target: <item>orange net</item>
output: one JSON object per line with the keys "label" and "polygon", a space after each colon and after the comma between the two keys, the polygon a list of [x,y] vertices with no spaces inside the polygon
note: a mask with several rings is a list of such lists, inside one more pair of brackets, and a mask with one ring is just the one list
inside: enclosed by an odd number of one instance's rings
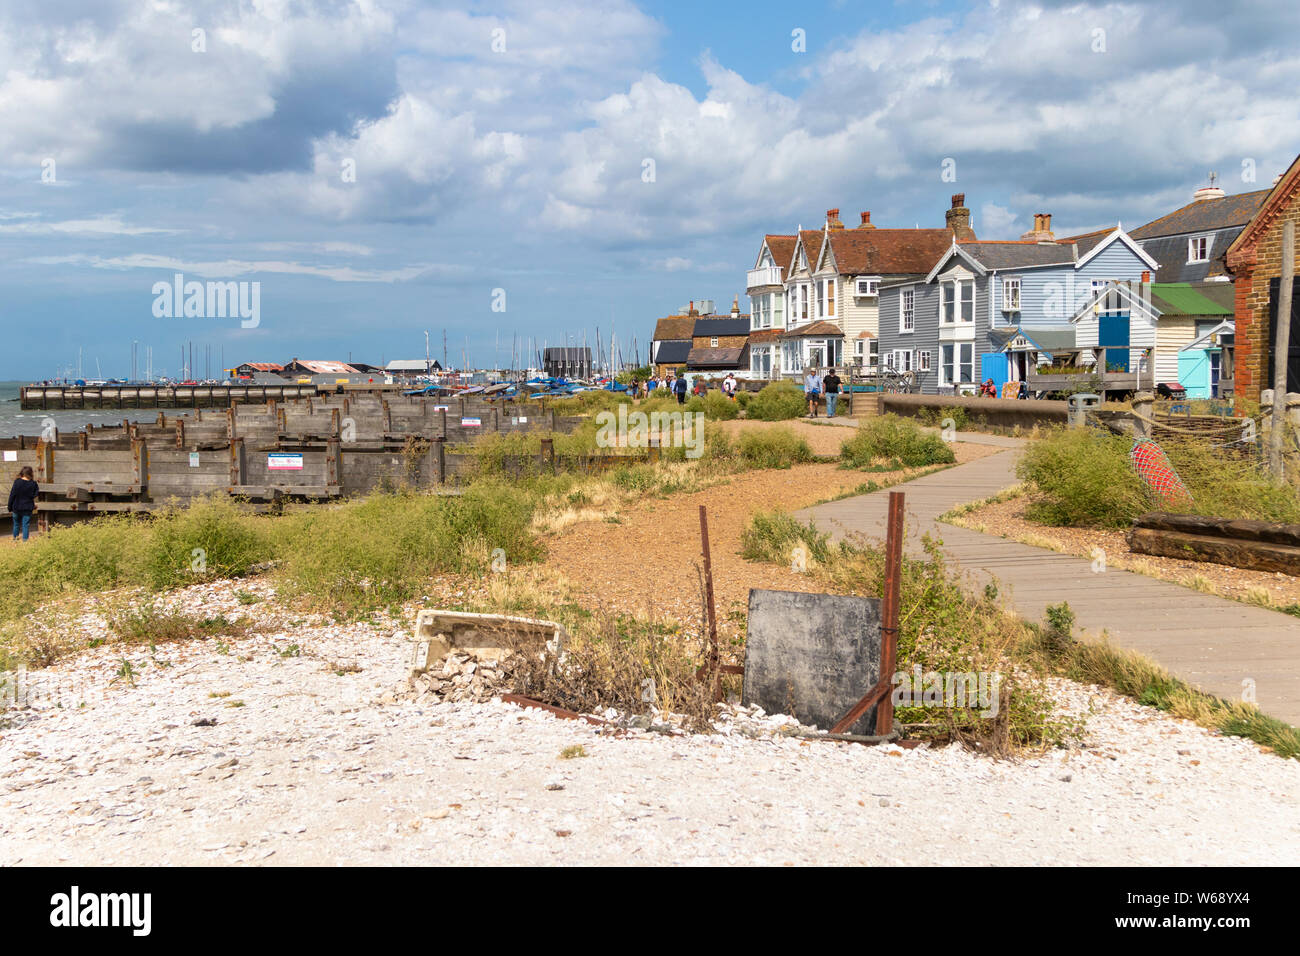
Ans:
{"label": "orange net", "polygon": [[1186,507],[1192,505],[1192,496],[1162,449],[1151,439],[1141,439],[1136,441],[1130,453],[1130,460],[1139,475],[1153,491],[1158,501],[1166,507]]}

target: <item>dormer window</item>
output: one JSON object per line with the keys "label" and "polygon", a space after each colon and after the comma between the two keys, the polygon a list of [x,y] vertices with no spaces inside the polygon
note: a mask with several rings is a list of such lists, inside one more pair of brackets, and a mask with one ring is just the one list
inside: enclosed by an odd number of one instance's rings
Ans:
{"label": "dormer window", "polygon": [[875,297],[879,295],[880,277],[876,276],[863,276],[856,279],[856,295],[860,297]]}
{"label": "dormer window", "polygon": [[1209,253],[1211,245],[1211,235],[1202,235],[1188,238],[1188,264],[1209,262]]}

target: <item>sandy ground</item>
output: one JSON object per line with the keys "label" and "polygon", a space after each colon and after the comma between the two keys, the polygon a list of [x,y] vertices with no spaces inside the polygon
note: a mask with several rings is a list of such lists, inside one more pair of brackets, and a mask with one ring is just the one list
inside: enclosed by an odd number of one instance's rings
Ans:
{"label": "sandy ground", "polygon": [[[804,591],[814,587],[807,576],[772,564],[750,562],[740,557],[741,535],[754,512],[780,507],[788,512],[823,501],[873,480],[883,486],[906,476],[906,471],[874,473],[843,469],[835,464],[808,464],[784,470],[765,470],[741,474],[699,492],[641,502],[618,516],[619,522],[593,521],[572,525],[547,543],[546,568],[565,578],[592,606],[625,612],[647,612],[656,617],[693,622],[700,621],[702,607],[697,566],[701,565],[699,505],[707,506],[715,595],[720,635],[737,631],[729,616],[745,612],[750,587]],[[804,424],[793,426],[822,454],[835,454],[849,430]],[[965,443],[953,444],[958,464],[995,453],[1001,448]],[[770,427],[763,423],[726,423],[751,429]]]}
{"label": "sandy ground", "polygon": [[1281,607],[1300,603],[1300,579],[1285,574],[1243,569],[1206,562],[1189,561],[1130,553],[1123,530],[1101,530],[1044,526],[1026,519],[1024,512],[1030,499],[1021,496],[1005,501],[992,503],[958,517],[955,523],[1028,544],[1050,547],[1064,553],[1092,557],[1094,548],[1102,548],[1109,566],[1133,571],[1237,600],[1251,600],[1251,592],[1266,592],[1273,605]]}
{"label": "sandy ground", "polygon": [[[999,762],[955,748],[908,750],[726,734],[672,737],[641,731],[613,737],[594,727],[507,705],[395,702],[391,690],[404,676],[407,644],[380,627],[320,623],[234,641],[224,654],[213,640],[161,646],[153,660],[136,648],[136,684],[115,680],[122,650],[103,646],[43,674],[48,694],[0,735],[0,865],[97,864],[769,864],[1290,864],[1300,852],[1300,762],[1279,760],[1244,740],[1222,737],[1094,688],[1056,681],[1055,696],[1065,708],[1090,715],[1084,746]],[[177,597],[189,605],[230,610],[220,586]],[[587,756],[563,759],[560,751],[576,746]],[[281,656],[293,642],[301,655]]]}

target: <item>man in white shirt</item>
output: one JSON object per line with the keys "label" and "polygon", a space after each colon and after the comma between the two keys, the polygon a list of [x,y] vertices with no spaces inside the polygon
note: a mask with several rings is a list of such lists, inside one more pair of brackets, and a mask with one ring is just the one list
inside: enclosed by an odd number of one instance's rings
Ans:
{"label": "man in white shirt", "polygon": [[820,394],[820,379],[813,367],[805,368],[804,389],[809,408],[808,417],[817,417],[817,411]]}

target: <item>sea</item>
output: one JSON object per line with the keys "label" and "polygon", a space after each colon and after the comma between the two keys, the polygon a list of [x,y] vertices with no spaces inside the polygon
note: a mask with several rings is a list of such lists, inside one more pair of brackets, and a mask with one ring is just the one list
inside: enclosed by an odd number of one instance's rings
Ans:
{"label": "sea", "polygon": [[[124,418],[131,421],[156,421],[159,409],[53,410],[22,410],[19,401],[20,389],[29,382],[15,381],[0,381],[0,439],[19,435],[40,436],[47,424],[46,419],[52,419],[56,428],[61,432],[76,431],[88,424],[120,424]],[[177,414],[176,410],[166,409],[169,419]]]}

